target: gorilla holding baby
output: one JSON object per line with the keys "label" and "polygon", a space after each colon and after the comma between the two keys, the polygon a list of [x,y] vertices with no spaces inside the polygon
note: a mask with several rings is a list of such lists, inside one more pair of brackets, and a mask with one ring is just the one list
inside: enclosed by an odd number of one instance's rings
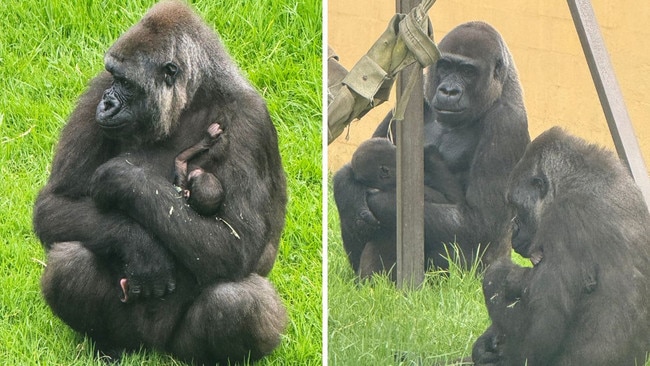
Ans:
{"label": "gorilla holding baby", "polygon": [[[184,360],[203,363],[257,359],[271,352],[278,344],[286,323],[286,312],[275,289],[266,278],[275,260],[285,215],[286,185],[279,152],[276,132],[262,98],[241,75],[214,32],[183,3],[168,0],[155,6],[108,50],[105,57],[106,72],[99,73],[82,96],[62,132],[48,182],[38,196],[34,210],[34,228],[47,253],[47,266],[42,278],[43,295],[55,314],[76,330],[91,335],[100,351],[117,357],[122,350],[135,350],[143,346],[169,352]],[[215,158],[211,148],[188,161],[189,171],[199,168],[216,176],[225,186],[217,218],[199,215],[174,188],[174,160],[178,154],[201,140],[210,125],[216,122],[228,144],[215,143],[216,148],[228,147]]]}
{"label": "gorilla holding baby", "polygon": [[515,210],[512,244],[515,251],[531,260],[533,268],[521,268],[505,258],[487,268],[483,284],[485,299],[492,324],[474,345],[472,357],[476,365],[550,365],[643,365],[650,345],[650,215],[640,191],[622,164],[613,154],[565,133],[560,128],[552,128],[533,141],[512,173],[507,192],[508,202]]}
{"label": "gorilla holding baby", "polygon": [[[440,41],[441,59],[426,73],[424,111],[425,164],[429,155],[438,153],[462,191],[462,199],[450,201],[446,198],[438,201],[424,200],[425,257],[427,261],[445,269],[449,265],[443,257],[446,253],[445,243],[457,243],[467,263],[473,263],[481,244],[484,264],[510,252],[508,215],[504,194],[508,175],[523,153],[528,142],[527,119],[517,72],[508,48],[497,31],[484,22],[470,22],[458,26]],[[358,179],[351,164],[347,164],[336,173],[333,181],[334,195],[339,213],[343,243],[353,269],[362,277],[389,269],[395,264],[396,194],[394,190],[376,190]],[[387,137],[389,128],[394,128],[390,114],[375,131],[374,137]],[[435,190],[430,180],[437,177],[427,172],[425,166],[425,185]]]}

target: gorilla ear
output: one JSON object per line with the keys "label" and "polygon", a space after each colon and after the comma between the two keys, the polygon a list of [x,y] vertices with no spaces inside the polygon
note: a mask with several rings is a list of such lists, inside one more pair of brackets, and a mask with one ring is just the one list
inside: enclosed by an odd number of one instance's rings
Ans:
{"label": "gorilla ear", "polygon": [[169,62],[164,65],[164,80],[167,85],[171,87],[175,82],[179,69],[177,65],[173,62]]}
{"label": "gorilla ear", "polygon": [[498,59],[495,64],[494,71],[494,78],[497,80],[503,80],[505,75],[506,69],[505,71],[504,63],[502,59]]}
{"label": "gorilla ear", "polygon": [[548,191],[548,182],[545,176],[541,175],[540,175],[533,177],[531,180],[531,184],[539,193],[540,199],[543,199],[546,195]]}

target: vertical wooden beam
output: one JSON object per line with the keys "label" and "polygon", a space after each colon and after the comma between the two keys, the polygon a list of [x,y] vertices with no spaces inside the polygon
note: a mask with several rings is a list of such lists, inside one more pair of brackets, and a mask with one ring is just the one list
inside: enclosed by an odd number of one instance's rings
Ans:
{"label": "vertical wooden beam", "polygon": [[[397,266],[397,283],[400,288],[413,288],[422,284],[424,277],[424,206],[423,137],[423,85],[421,68],[420,64],[415,63],[402,71],[398,77],[397,90],[397,100],[399,101],[403,91],[408,82],[404,78],[411,73],[412,68],[420,69],[410,97],[404,120],[397,123],[396,143],[397,147]],[[420,0],[396,0],[396,12],[405,14],[419,4]]]}
{"label": "vertical wooden beam", "polygon": [[[616,79],[593,9],[589,0],[567,0],[573,19],[601,104],[617,151],[620,158],[628,167],[634,180],[640,188],[647,204],[650,208],[650,180],[625,104],[621,91]],[[646,50],[639,50],[639,52],[646,52]]]}

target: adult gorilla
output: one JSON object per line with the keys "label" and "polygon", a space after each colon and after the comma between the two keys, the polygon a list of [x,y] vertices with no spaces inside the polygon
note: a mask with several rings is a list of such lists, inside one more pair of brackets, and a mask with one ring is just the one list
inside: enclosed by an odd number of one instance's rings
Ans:
{"label": "adult gorilla", "polygon": [[532,268],[521,268],[505,258],[489,267],[484,278],[483,289],[492,324],[473,346],[473,359],[476,365],[642,365],[650,348],[650,216],[640,191],[618,159],[611,153],[566,134],[560,128],[553,128],[540,136],[528,147],[524,156],[514,169],[508,187],[508,201],[516,211],[512,242],[514,249],[535,264]]}
{"label": "adult gorilla", "polygon": [[[110,355],[144,346],[165,351],[198,363],[259,358],[276,348],[286,322],[285,310],[275,290],[265,277],[273,266],[285,215],[286,187],[275,132],[263,100],[242,76],[211,29],[185,5],[174,1],[159,3],[109,49],[105,57],[106,70],[93,79],[62,132],[49,180],[37,199],[34,211],[34,229],[46,249],[48,264],[42,278],[42,292],[55,314],[76,330],[90,334],[100,350]],[[217,218],[202,216],[189,207],[173,185],[175,156],[201,139],[210,124],[218,123],[229,142],[227,152],[215,159],[209,151],[190,161],[190,171],[195,166],[218,175],[225,187],[225,197]]]}
{"label": "adult gorilla", "polygon": [[[508,49],[498,32],[486,23],[470,22],[457,27],[441,40],[439,46],[442,56],[425,80],[425,152],[437,150],[449,169],[458,178],[465,198],[451,205],[446,202],[425,202],[425,258],[444,269],[448,265],[442,257],[446,251],[443,243],[457,242],[466,260],[472,264],[480,246],[487,249],[483,257],[484,262],[489,263],[510,250],[508,216],[504,195],[508,175],[521,156],[530,139],[527,130],[527,119],[516,69]],[[343,243],[353,269],[358,273],[362,262],[365,271],[376,272],[389,268],[394,264],[396,219],[395,192],[373,191],[356,179],[349,163],[336,173],[334,180],[334,195],[340,215]],[[390,114],[377,129],[374,136],[386,136],[390,125]],[[377,242],[387,243],[379,248]],[[388,237],[392,240],[381,240]]]}

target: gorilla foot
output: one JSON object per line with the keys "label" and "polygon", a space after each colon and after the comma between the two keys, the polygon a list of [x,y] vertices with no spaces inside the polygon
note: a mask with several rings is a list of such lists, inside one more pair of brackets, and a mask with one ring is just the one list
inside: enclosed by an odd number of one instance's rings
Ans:
{"label": "gorilla foot", "polygon": [[120,296],[120,301],[124,303],[128,302],[128,283],[126,278],[122,278],[121,280],[120,278],[120,285],[122,292],[122,293]]}

